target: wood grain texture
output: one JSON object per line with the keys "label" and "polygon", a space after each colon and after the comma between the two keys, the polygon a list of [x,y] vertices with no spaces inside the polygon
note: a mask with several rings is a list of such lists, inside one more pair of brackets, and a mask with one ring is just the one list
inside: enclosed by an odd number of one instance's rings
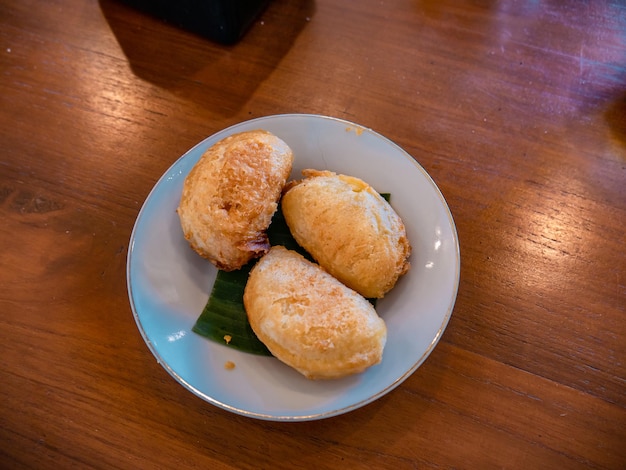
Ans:
{"label": "wood grain texture", "polygon": [[[0,3],[0,274],[0,468],[506,468],[623,469],[626,465],[626,103],[626,7],[618,0],[579,1],[495,2],[408,0],[274,0],[239,43],[224,47],[156,20],[117,1],[8,0]],[[396,390],[362,409],[332,419],[302,423],[270,423],[238,417],[204,402],[181,387],[157,364],[136,328],[127,297],[125,271],[129,237],[141,204],[163,172],[190,147],[218,130],[250,118],[288,112],[324,114],[352,120],[386,135],[413,155],[440,187],[454,215],[461,246],[461,281],[454,313],[441,342],[422,367]]]}

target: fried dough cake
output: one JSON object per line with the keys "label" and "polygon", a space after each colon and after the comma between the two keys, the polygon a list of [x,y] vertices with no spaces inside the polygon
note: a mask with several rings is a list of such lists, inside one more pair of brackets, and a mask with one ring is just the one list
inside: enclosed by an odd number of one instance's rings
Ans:
{"label": "fried dough cake", "polygon": [[302,171],[304,179],[287,183],[281,202],[283,214],[294,238],[327,271],[346,285],[368,298],[380,298],[395,285],[399,277],[409,270],[411,248],[403,222],[388,202],[367,183],[357,178],[326,171],[308,170]]}
{"label": "fried dough cake", "polygon": [[185,179],[180,203],[177,210],[185,237],[196,252],[213,263],[217,268],[227,271],[239,269],[252,259],[261,256],[269,250],[270,246],[266,232],[275,211],[284,185],[291,171],[293,160],[293,152],[285,142],[267,131],[255,130],[232,135],[216,143],[205,152]]}
{"label": "fried dough cake", "polygon": [[332,379],[358,373],[381,361],[387,333],[384,321],[380,318],[371,304],[362,296],[344,285],[317,265],[307,260],[299,254],[280,246],[275,246],[259,260],[251,272],[244,293],[244,304],[250,325],[257,336],[279,360],[292,367],[309,379]]}

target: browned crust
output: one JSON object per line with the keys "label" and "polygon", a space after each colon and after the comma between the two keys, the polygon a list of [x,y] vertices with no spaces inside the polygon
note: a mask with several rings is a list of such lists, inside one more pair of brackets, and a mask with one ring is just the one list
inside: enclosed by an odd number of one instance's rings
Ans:
{"label": "browned crust", "polygon": [[255,130],[232,135],[216,143],[205,152],[185,180],[180,203],[177,210],[185,237],[196,252],[213,263],[220,269],[228,271],[238,269],[253,259],[266,253],[270,247],[266,232],[275,211],[284,185],[291,171],[294,155],[285,142],[267,131]]}
{"label": "browned crust", "polygon": [[244,293],[244,303],[250,324],[257,336],[278,359],[312,379],[332,379],[358,373],[381,361],[386,338],[386,325],[368,301],[327,273],[316,264],[309,262],[300,255],[281,246],[274,246],[255,266],[251,272]]}
{"label": "browned crust", "polygon": [[394,287],[398,279],[410,269],[409,259],[411,248],[403,221],[387,201],[368,184],[360,179],[327,171],[309,170],[302,171],[305,178],[288,184],[282,198],[282,208],[285,219],[296,241],[311,254],[322,267],[349,287],[367,297],[381,298]]}

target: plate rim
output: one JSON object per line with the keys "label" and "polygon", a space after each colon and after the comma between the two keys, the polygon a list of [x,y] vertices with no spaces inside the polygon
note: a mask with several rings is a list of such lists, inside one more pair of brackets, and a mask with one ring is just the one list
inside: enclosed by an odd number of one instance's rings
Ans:
{"label": "plate rim", "polygon": [[[452,315],[457,299],[460,281],[461,254],[458,234],[451,210],[442,192],[431,176],[415,158],[395,142],[370,128],[345,119],[324,115],[304,113],[286,113],[283,114],[266,115],[238,122],[215,132],[195,144],[174,161],[157,180],[145,198],[134,222],[130,237],[126,259],[126,276],[127,292],[132,313],[137,327],[144,341],[160,366],[164,368],[172,378],[193,394],[219,408],[241,416],[262,420],[280,422],[297,422],[324,419],[350,412],[376,401],[396,388],[415,372],[422,365],[432,352],[442,337]],[[383,389],[355,403],[336,409],[321,412],[286,415],[276,415],[247,410],[225,403],[210,396],[185,380],[159,353],[148,336],[142,324],[133,293],[131,274],[131,268],[137,233],[142,216],[149,202],[160,186],[171,174],[173,169],[210,140],[220,135],[227,136],[240,127],[269,120],[282,119],[318,119],[334,121],[355,129],[360,133],[367,131],[393,147],[406,157],[420,172],[426,179],[434,190],[445,211],[454,244],[454,263],[453,286],[447,310],[435,335],[426,349],[410,368]]]}

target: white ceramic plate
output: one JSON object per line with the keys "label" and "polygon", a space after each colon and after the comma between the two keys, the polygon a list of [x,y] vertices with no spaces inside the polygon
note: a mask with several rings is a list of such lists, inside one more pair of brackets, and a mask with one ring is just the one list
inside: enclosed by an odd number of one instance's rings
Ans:
{"label": "white ceramic plate", "polygon": [[[359,408],[385,395],[405,380],[424,362],[442,335],[452,312],[458,288],[460,261],[458,241],[453,219],[444,198],[431,178],[413,158],[392,142],[371,130],[350,122],[322,116],[293,114],[263,117],[242,123],[221,131],[201,142],[176,161],[152,189],[139,214],[131,237],[127,263],[127,280],[130,302],[138,328],[156,359],[179,383],[204,400],[229,411],[254,418],[279,421],[299,421],[326,418]],[[215,268],[192,251],[183,237],[176,211],[185,177],[206,149],[231,133],[262,128],[272,132],[288,143],[296,155],[291,178],[298,178],[304,168],[324,169],[359,177],[381,192],[390,192],[392,205],[404,221],[413,250],[410,270],[387,296],[377,302],[377,312],[387,323],[388,337],[382,362],[359,375],[332,381],[310,381],[274,358],[251,355],[208,340],[190,331],[207,301],[216,273]],[[235,364],[233,371],[225,368],[227,360]]]}

